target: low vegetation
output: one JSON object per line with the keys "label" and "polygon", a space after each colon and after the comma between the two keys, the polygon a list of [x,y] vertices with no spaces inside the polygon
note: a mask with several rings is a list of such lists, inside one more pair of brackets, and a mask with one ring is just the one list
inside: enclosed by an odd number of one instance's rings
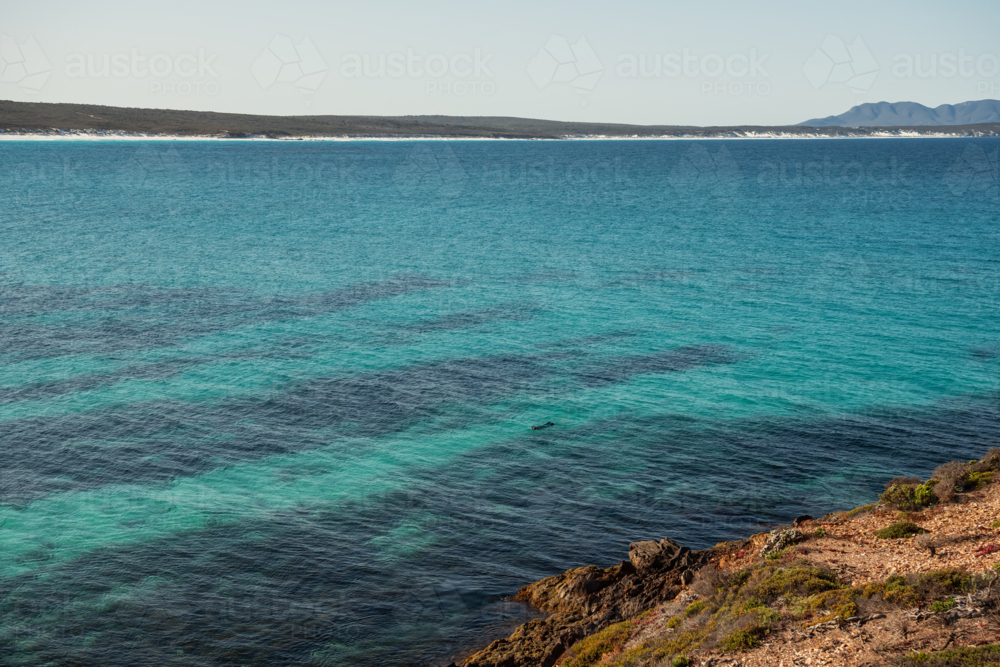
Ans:
{"label": "low vegetation", "polygon": [[[955,500],[957,495],[969,491],[973,491],[994,480],[1000,468],[1000,448],[993,448],[979,460],[966,462],[956,461],[949,462],[937,467],[926,483],[915,477],[896,477],[887,484],[879,499],[880,503],[906,512],[915,511],[940,503],[947,503]],[[858,508],[852,512],[865,511],[874,506],[867,505]],[[848,513],[847,518],[852,518],[852,513]]]}
{"label": "low vegetation", "polygon": [[[735,653],[753,650],[783,628],[806,632],[818,626],[842,625],[886,613],[917,608],[932,614],[942,614],[945,623],[964,595],[982,596],[998,577],[992,572],[974,575],[959,569],[943,569],[908,575],[895,574],[881,581],[848,586],[834,573],[802,558],[811,550],[797,543],[772,554],[750,566],[732,572],[711,566],[702,569],[689,588],[700,596],[685,607],[676,602],[626,622],[615,624],[572,645],[560,664],[564,667],[587,667],[598,664],[615,667],[674,666],[686,667],[695,653],[707,650]],[[891,505],[899,511],[899,521],[875,533],[880,540],[904,539],[918,535],[917,546],[934,554],[939,542],[917,523],[926,519],[925,507],[962,500],[961,495],[992,481],[1000,468],[1000,447],[978,461],[949,463],[937,468],[931,479],[899,478],[890,481],[880,499],[881,506]],[[1000,644],[975,648],[962,648],[930,653],[913,652],[895,663],[899,665],[927,665],[933,667],[963,667],[975,665],[1000,665]],[[876,503],[822,518],[838,523],[881,509]],[[718,548],[743,555],[745,543],[718,544]],[[977,553],[984,556],[1000,550],[1000,545],[986,544]],[[822,527],[800,539],[824,538],[827,532]]]}
{"label": "low vegetation", "polygon": [[900,667],[984,667],[1000,664],[1000,643],[977,647],[964,647],[948,649],[932,653],[913,652],[899,659],[896,664]]}
{"label": "low vegetation", "polygon": [[956,595],[964,595],[988,585],[992,579],[955,569],[945,569],[907,576],[893,575],[883,581],[854,586],[844,585],[834,573],[803,561],[782,565],[766,562],[726,575],[716,570],[703,575],[703,582],[710,584],[710,593],[666,621],[663,632],[637,645],[626,648],[630,638],[653,620],[647,616],[640,622],[619,623],[574,644],[561,664],[567,667],[587,667],[598,664],[619,667],[636,667],[649,664],[684,665],[694,651],[717,648],[725,652],[741,652],[754,649],[776,630],[787,627],[807,628],[824,623],[843,623],[855,618],[889,609],[905,609],[920,605],[937,614],[956,608]]}
{"label": "low vegetation", "polygon": [[575,643],[568,651],[568,658],[561,663],[562,667],[589,667],[596,664],[603,656],[620,648],[629,639],[632,627],[632,622],[627,621],[612,625],[605,629]]}
{"label": "low vegetation", "polygon": [[876,536],[881,539],[901,539],[927,532],[919,526],[910,521],[899,521],[883,529],[876,531]]}

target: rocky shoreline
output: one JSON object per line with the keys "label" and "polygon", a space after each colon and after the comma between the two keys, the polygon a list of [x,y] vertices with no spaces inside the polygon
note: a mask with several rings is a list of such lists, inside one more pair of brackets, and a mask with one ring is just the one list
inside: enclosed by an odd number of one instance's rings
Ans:
{"label": "rocky shoreline", "polygon": [[901,477],[889,482],[878,502],[816,519],[801,516],[792,525],[695,552],[669,539],[631,543],[628,559],[605,569],[590,564],[522,587],[515,598],[551,615],[522,624],[514,633],[461,660],[461,667],[540,667],[736,665],[958,665],[994,664],[1000,660],[1000,588],[992,583],[1000,577],[1000,484],[994,481],[1000,466],[1000,449],[991,449],[980,461],[952,462],[939,467],[929,481]]}

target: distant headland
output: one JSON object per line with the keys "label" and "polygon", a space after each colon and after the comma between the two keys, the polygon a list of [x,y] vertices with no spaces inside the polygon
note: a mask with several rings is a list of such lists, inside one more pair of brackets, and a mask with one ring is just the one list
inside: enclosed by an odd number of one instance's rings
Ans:
{"label": "distant headland", "polygon": [[95,105],[0,101],[0,137],[167,138],[271,139],[276,140],[333,139],[639,139],[841,138],[852,137],[959,137],[1000,136],[1000,122],[951,125],[854,127],[793,125],[787,126],[734,126],[714,127],[568,122],[507,117],[413,116],[337,116],[331,115],[273,116],[158,109],[123,108]]}

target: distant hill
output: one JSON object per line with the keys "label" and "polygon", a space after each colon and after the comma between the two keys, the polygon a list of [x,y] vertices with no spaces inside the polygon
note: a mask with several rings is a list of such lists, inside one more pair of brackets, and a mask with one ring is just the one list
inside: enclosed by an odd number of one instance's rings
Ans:
{"label": "distant hill", "polygon": [[207,136],[233,139],[256,137],[291,139],[315,137],[362,137],[532,138],[547,139],[582,137],[634,138],[639,137],[717,138],[761,137],[840,137],[937,135],[962,136],[1000,136],[1000,122],[964,126],[890,127],[851,129],[835,126],[817,128],[798,126],[742,126],[710,127],[656,125],[652,126],[585,122],[568,122],[506,117],[417,116],[271,116],[175,110],[128,108],[88,105],[0,101],[0,134],[11,135],[35,134],[54,135],[83,133],[100,136],[111,134],[186,136]]}
{"label": "distant hill", "polygon": [[919,103],[909,102],[890,103],[886,102],[860,104],[843,114],[810,120],[798,125],[808,127],[883,127],[946,126],[992,123],[1000,123],[1000,100],[981,100],[952,105],[945,104],[932,109]]}

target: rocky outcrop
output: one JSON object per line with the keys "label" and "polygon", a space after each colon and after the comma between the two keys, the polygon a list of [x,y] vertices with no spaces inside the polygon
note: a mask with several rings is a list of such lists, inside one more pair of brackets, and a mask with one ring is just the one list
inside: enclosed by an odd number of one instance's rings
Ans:
{"label": "rocky outcrop", "polygon": [[760,555],[763,557],[776,553],[794,544],[803,538],[803,533],[797,529],[780,529],[771,532],[768,536],[764,546],[761,548]]}
{"label": "rocky outcrop", "polygon": [[680,562],[691,550],[686,547],[682,547],[671,540],[665,538],[659,541],[646,541],[631,543],[629,549],[629,555],[630,561],[637,570],[671,569],[677,566]]}
{"label": "rocky outcrop", "polygon": [[630,545],[629,559],[607,569],[590,566],[573,569],[523,587],[514,598],[554,614],[548,618],[529,621],[507,638],[495,641],[486,648],[471,656],[463,663],[464,667],[551,667],[573,643],[613,624],[636,616],[676,597],[693,578],[696,571],[708,563],[714,554],[712,550],[694,552],[668,539],[658,541],[638,542]]}

